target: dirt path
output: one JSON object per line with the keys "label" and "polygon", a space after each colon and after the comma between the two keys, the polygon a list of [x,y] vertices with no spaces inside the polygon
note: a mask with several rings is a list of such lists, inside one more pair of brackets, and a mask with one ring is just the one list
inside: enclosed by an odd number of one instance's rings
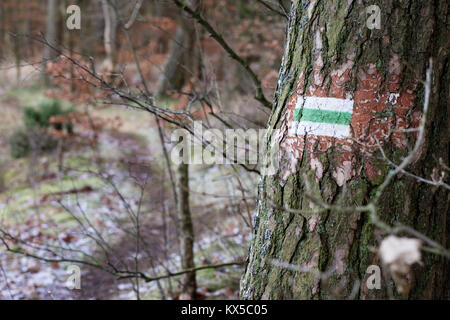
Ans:
{"label": "dirt path", "polygon": [[[148,160],[153,152],[151,144],[140,144],[131,149],[124,149],[122,153],[122,161],[128,168],[128,174],[137,177],[147,176],[148,182],[145,188],[144,199],[140,216],[140,225],[139,230],[140,236],[138,266],[141,271],[148,270],[163,263],[166,258],[166,244],[172,251],[176,243],[173,232],[165,244],[168,228],[173,231],[174,226],[168,218],[166,227],[163,221],[161,211],[170,193],[165,189],[166,185],[165,180],[156,160]],[[126,288],[129,294],[130,280],[119,280],[112,274],[97,268],[83,267],[82,290],[74,294],[74,298],[81,299],[106,299],[117,298],[121,293],[121,288]],[[136,229],[133,225],[128,232],[111,245],[109,258],[104,265],[112,265],[118,269],[136,270]],[[111,136],[115,139],[133,139],[129,135],[114,131]]]}

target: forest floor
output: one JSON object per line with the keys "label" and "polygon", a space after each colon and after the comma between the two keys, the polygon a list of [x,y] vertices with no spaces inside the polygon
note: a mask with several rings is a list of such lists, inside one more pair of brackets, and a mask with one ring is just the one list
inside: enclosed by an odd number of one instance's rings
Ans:
{"label": "forest floor", "polygon": [[[34,107],[47,98],[38,87],[11,89],[0,95],[1,114],[0,121],[0,181],[0,224],[13,234],[38,243],[50,241],[70,250],[82,250],[98,261],[105,263],[104,254],[97,244],[89,239],[80,227],[78,217],[83,217],[106,238],[113,263],[133,268],[138,264],[140,270],[152,276],[180,270],[177,250],[176,229],[172,219],[171,192],[156,130],[151,116],[138,111],[114,107],[91,111],[92,116],[105,119],[120,119],[120,128],[106,129],[99,133],[98,144],[93,148],[82,143],[68,143],[64,154],[63,173],[58,169],[58,158],[55,153],[18,159],[10,159],[8,141],[12,131],[21,124],[24,105]],[[81,290],[69,290],[66,285],[68,263],[48,263],[24,256],[6,252],[0,247],[0,299],[135,299],[138,295],[145,299],[177,299],[178,293],[172,289],[178,278],[148,283],[119,280],[113,275],[97,268],[81,266]],[[190,182],[192,190],[191,202],[196,236],[196,261],[197,265],[235,261],[246,256],[249,230],[240,214],[242,208],[229,198],[204,196],[213,193],[219,195],[240,196],[236,184],[234,171],[228,167],[215,167],[191,166]],[[225,299],[237,297],[242,267],[227,267],[197,272],[199,296],[209,299],[220,298]],[[133,230],[137,228],[130,216],[130,211],[140,215],[139,231],[143,242],[137,250]],[[256,188],[256,178],[250,175],[241,178],[248,188]]]}

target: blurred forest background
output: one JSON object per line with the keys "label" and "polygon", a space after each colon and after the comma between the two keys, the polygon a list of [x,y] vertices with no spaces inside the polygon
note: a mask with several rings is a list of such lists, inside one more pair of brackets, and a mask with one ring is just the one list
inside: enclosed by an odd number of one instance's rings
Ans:
{"label": "blurred forest background", "polygon": [[[171,149],[170,134],[176,127],[189,128],[194,120],[201,120],[209,128],[265,128],[280,66],[290,1],[246,0],[192,0],[188,4],[202,15],[196,17],[182,8],[179,1],[71,0],[46,0],[24,1],[0,0],[0,299],[232,299],[238,297],[240,280],[244,267],[259,181],[258,169],[235,165],[174,165],[169,158]],[[81,268],[81,290],[67,289],[68,269],[72,264]],[[71,15],[66,11],[70,5],[80,6],[81,28],[71,30],[66,26]]]}

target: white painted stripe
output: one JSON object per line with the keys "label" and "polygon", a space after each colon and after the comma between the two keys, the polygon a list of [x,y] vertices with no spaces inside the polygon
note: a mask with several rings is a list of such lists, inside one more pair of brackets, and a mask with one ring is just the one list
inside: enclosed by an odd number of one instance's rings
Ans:
{"label": "white painted stripe", "polygon": [[325,97],[300,97],[299,95],[296,105],[296,109],[308,108],[309,109],[326,110],[344,112],[348,112],[352,113],[353,109],[353,100]]}
{"label": "white painted stripe", "polygon": [[318,136],[326,136],[338,138],[346,138],[350,136],[350,125],[330,124],[313,122],[305,121],[300,122],[293,122],[290,131],[290,135],[295,134],[299,136],[302,136],[306,134],[310,134]]}

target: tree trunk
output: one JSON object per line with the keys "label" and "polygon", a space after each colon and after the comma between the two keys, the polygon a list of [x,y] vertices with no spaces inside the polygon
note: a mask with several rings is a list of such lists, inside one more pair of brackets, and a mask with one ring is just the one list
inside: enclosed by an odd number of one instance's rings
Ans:
{"label": "tree trunk", "polygon": [[[241,283],[241,296],[246,299],[321,299],[338,298],[377,299],[391,296],[413,299],[449,299],[449,263],[443,256],[422,252],[422,265],[416,265],[407,277],[408,289],[401,295],[394,289],[395,285],[385,273],[381,289],[367,289],[368,265],[382,265],[376,251],[380,241],[387,234],[373,224],[368,213],[333,210],[311,213],[307,211],[319,208],[317,199],[334,206],[348,207],[367,204],[391,169],[379,150],[378,141],[389,159],[398,164],[413,146],[418,133],[402,129],[417,127],[422,115],[424,100],[423,82],[430,56],[433,60],[431,96],[425,133],[425,143],[407,171],[427,179],[441,172],[440,157],[448,167],[449,159],[448,108],[449,92],[448,1],[373,1],[381,10],[381,29],[369,29],[366,23],[369,16],[360,1],[351,0],[309,1],[293,0],[288,30],[288,36],[275,97],[275,105],[269,123],[268,146],[279,146],[281,163],[275,175],[262,177],[254,234],[250,249],[247,268]],[[376,206],[379,218],[387,224],[403,223],[426,235],[447,248],[449,241],[449,195],[444,188],[422,183],[408,175],[397,175],[388,186]],[[347,114],[328,111],[333,106]],[[301,215],[285,207],[305,211]],[[322,282],[316,271],[324,275]]]}
{"label": "tree trunk", "polygon": [[[94,5],[88,0],[81,0],[77,3],[80,7],[81,14],[86,13],[82,16],[81,23],[81,29],[84,32],[89,34],[91,36],[86,36],[80,37],[79,42],[80,50],[82,55],[88,56],[94,56],[94,51],[93,38],[97,35],[97,30],[93,27],[96,25],[92,19],[83,18],[89,14],[90,5]],[[100,2],[100,6],[102,5]],[[97,3],[94,4],[97,5]]]}
{"label": "tree trunk", "polygon": [[[195,56],[194,50],[195,37],[193,36],[195,31],[192,26],[192,22],[185,19],[181,16],[171,48],[163,71],[160,76],[155,94],[157,96],[165,95],[171,90],[181,90],[183,86],[187,81],[189,72],[185,69],[191,66]],[[194,235],[192,218],[189,206],[189,165],[182,163],[178,165],[177,173],[177,193],[175,201],[177,206],[177,210],[179,223],[179,232],[180,252],[182,269],[189,269],[195,267],[194,258]],[[196,299],[196,272],[190,272],[182,275],[181,286],[181,299]],[[198,0],[195,0],[193,6],[196,9],[198,5]]]}
{"label": "tree trunk", "polygon": [[16,81],[17,85],[20,85],[21,77],[21,63],[22,59],[21,54],[21,38],[18,33],[18,29],[15,24],[13,27],[14,35],[12,40],[13,42],[13,50],[16,69]]}
{"label": "tree trunk", "polygon": [[[47,12],[46,29],[45,36],[48,43],[53,46],[57,46],[57,42],[59,37],[58,26],[59,17],[58,12],[58,0],[47,0]],[[44,59],[51,59],[57,56],[56,52],[48,46],[44,46]]]}
{"label": "tree trunk", "polygon": [[6,14],[6,10],[4,7],[4,2],[0,2],[0,41],[2,44],[2,46],[0,46],[0,63],[2,63],[5,56],[5,51],[6,41],[5,36],[6,32],[6,25],[5,20]]}
{"label": "tree trunk", "polygon": [[185,82],[183,68],[184,63],[183,59],[185,50],[184,45],[189,42],[184,40],[189,38],[184,29],[183,25],[179,25],[176,30],[175,38],[172,43],[168,58],[167,59],[163,71],[160,75],[158,81],[157,89],[155,95],[158,96],[165,95],[167,92],[180,90]]}
{"label": "tree trunk", "polygon": [[113,0],[102,0],[102,6],[105,26],[104,27],[104,44],[106,55],[105,66],[104,68],[110,72],[114,72],[116,61],[117,56],[116,41],[116,37],[118,22],[116,13],[113,7],[114,3],[109,2]]}
{"label": "tree trunk", "polygon": [[58,43],[60,31],[59,24],[60,20],[58,2],[57,0],[47,0],[47,11],[46,26],[45,39],[49,45],[44,45],[43,62],[43,75],[46,86],[50,85],[49,77],[45,69],[48,61],[53,59],[57,56],[57,52],[51,47],[58,48]]}
{"label": "tree trunk", "polygon": [[[170,91],[180,91],[192,75],[197,76],[199,62],[196,60],[199,56],[196,52],[195,48],[196,42],[195,30],[193,21],[184,17],[181,12],[179,19],[175,37],[172,42],[169,54],[165,64],[164,69],[159,78],[157,88],[155,94],[157,96],[165,95]],[[197,11],[200,6],[200,0],[193,0],[190,7]]]}
{"label": "tree trunk", "polygon": [[[31,58],[33,53],[32,50],[32,42],[30,38],[26,37],[23,44],[24,46],[24,54],[23,54],[25,59]],[[30,19],[25,19],[24,24],[24,34],[27,35],[31,35],[31,23]],[[31,15],[31,11],[29,6],[24,7],[25,15],[28,17],[32,16]]]}
{"label": "tree trunk", "polygon": [[[179,233],[180,251],[182,268],[183,270],[195,267],[194,260],[194,234],[189,202],[189,168],[188,164],[181,163],[178,167],[178,182],[177,189],[178,207]],[[182,287],[181,290],[183,297],[190,299],[195,299],[196,295],[196,276],[195,272],[190,272],[183,275],[181,283]]]}
{"label": "tree trunk", "polygon": [[4,177],[5,173],[3,159],[0,158],[0,193],[2,193],[6,190],[5,185]]}

